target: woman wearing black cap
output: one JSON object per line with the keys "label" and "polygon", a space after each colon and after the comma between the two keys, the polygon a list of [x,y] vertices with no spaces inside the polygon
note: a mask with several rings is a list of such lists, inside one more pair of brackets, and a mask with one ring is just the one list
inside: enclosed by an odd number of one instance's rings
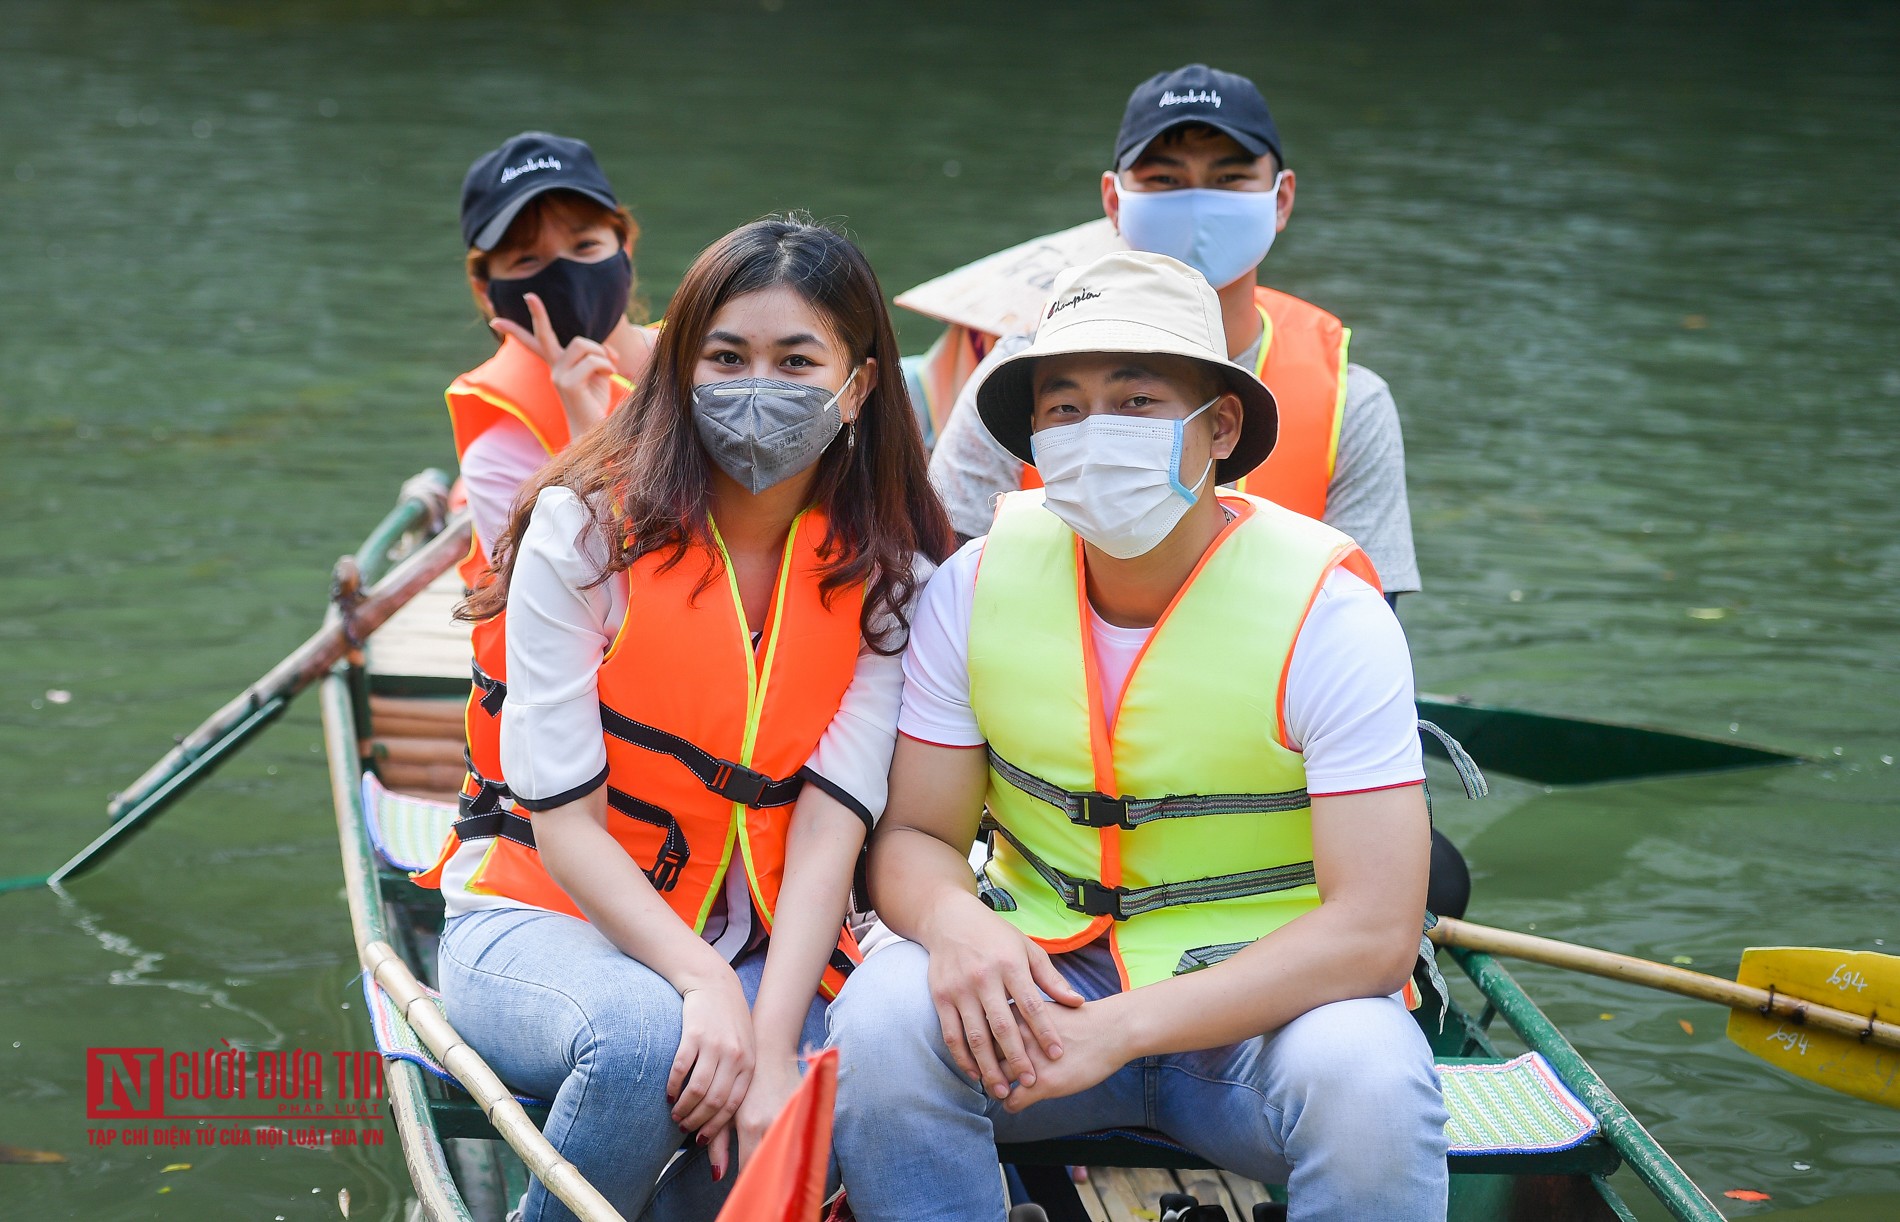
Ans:
{"label": "woman wearing black cap", "polygon": [[470,291],[502,342],[494,357],[453,381],[446,394],[465,491],[477,534],[461,574],[470,588],[479,583],[517,492],[539,467],[610,410],[648,362],[653,335],[626,318],[635,276],[631,256],[640,229],[617,199],[586,143],[539,132],[525,132],[484,155],[471,166],[463,184],[461,218]]}

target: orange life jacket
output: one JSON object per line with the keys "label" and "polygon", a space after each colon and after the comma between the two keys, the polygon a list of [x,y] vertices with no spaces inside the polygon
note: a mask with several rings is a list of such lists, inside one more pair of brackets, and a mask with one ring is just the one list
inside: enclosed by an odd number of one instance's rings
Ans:
{"label": "orange life jacket", "polygon": [[[843,701],[860,651],[863,588],[838,592],[827,606],[820,589],[818,553],[828,531],[825,515],[813,509],[800,515],[789,534],[760,644],[753,649],[736,584],[715,529],[716,555],[693,555],[669,568],[656,553],[639,558],[627,571],[628,610],[620,632],[600,665],[598,688],[608,764],[608,830],[683,921],[700,931],[731,867],[744,868],[755,912],[769,933],[781,882],[792,807],[806,779],[801,770]],[[500,768],[498,719],[505,678],[478,675],[468,711],[470,773],[462,792],[463,811],[434,868],[413,877],[421,885],[439,887],[442,867],[463,841],[491,838],[491,845],[467,886],[474,891],[505,896],[578,917],[583,915],[541,864],[533,843],[532,812],[509,796]],[[859,955],[850,933],[843,930],[822,987],[832,997]],[[475,629],[502,635],[500,616]],[[715,570],[712,586],[698,591],[709,562]]]}
{"label": "orange life jacket", "polygon": [[[445,393],[458,461],[464,458],[471,443],[499,422],[512,418],[526,427],[550,457],[565,449],[571,438],[566,413],[545,361],[514,337],[505,337],[495,354],[484,363],[455,379]],[[489,542],[472,536],[470,552],[459,565],[465,587],[474,588],[487,568]]]}
{"label": "orange life jacket", "polygon": [[[1264,497],[1313,519],[1323,518],[1336,458],[1345,393],[1349,330],[1333,315],[1289,294],[1257,286],[1254,301],[1264,323],[1256,374],[1273,392],[1279,411],[1278,440],[1267,461],[1237,483],[1238,490]],[[1025,489],[1042,486],[1033,466],[1024,464],[1022,485]]]}

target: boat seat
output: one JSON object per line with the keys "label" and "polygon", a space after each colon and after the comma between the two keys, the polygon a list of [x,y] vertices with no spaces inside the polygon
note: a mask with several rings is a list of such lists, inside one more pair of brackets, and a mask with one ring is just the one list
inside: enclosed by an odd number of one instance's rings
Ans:
{"label": "boat seat", "polygon": [[450,827],[460,814],[456,804],[396,792],[385,787],[374,774],[364,773],[362,785],[362,804],[369,836],[379,856],[389,865],[405,873],[425,870],[434,864]]}
{"label": "boat seat", "polygon": [[[1619,1165],[1616,1153],[1600,1136],[1595,1116],[1562,1082],[1541,1054],[1527,1053],[1514,1058],[1439,1058],[1438,1063],[1449,1118],[1447,1125],[1451,1171],[1462,1174],[1559,1175],[1607,1175]],[[1060,1139],[998,1146],[1000,1161],[1031,1166],[1069,1165],[1210,1170],[1211,1165],[1159,1133],[1132,1129],[1112,1129]],[[387,1058],[407,1061],[424,1071],[431,1083],[431,1108],[442,1136],[496,1137],[479,1106],[456,1085],[453,1076],[438,1063],[380,986],[366,975],[364,989],[378,1050]],[[538,1124],[545,1120],[548,1102],[519,1093],[516,1097]]]}
{"label": "boat seat", "polygon": [[[1619,1155],[1601,1134],[1595,1116],[1562,1081],[1541,1054],[1530,1052],[1510,1059],[1438,1057],[1437,1062],[1447,1110],[1448,1162],[1453,1174],[1550,1175],[1608,1175],[1620,1165]],[[1137,1167],[1176,1170],[1220,1170],[1160,1133],[1142,1129],[1110,1129],[1047,1141],[999,1144],[999,1160],[1021,1166]]]}

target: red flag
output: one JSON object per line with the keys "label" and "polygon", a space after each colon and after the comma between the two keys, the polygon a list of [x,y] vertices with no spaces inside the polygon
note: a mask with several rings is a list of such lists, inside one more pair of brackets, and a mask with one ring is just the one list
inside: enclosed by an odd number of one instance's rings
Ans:
{"label": "red flag", "polygon": [[824,1200],[837,1076],[837,1050],[828,1048],[811,1059],[801,1085],[773,1123],[738,1178],[716,1222],[818,1222]]}

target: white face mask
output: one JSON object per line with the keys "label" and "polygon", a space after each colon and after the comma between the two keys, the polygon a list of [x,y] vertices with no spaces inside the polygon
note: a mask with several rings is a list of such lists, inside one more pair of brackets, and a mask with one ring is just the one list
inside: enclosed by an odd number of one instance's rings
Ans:
{"label": "white face mask", "polygon": [[1031,446],[1037,472],[1044,483],[1047,507],[1082,538],[1116,559],[1129,559],[1149,552],[1167,536],[1196,501],[1211,472],[1213,457],[1191,487],[1183,483],[1179,466],[1186,424],[1218,401],[1218,395],[1185,418],[1171,420],[1096,414],[1072,424],[1042,429],[1032,435]]}
{"label": "white face mask", "polygon": [[1277,232],[1278,189],[1287,172],[1281,170],[1269,192],[1192,189],[1143,192],[1123,189],[1118,182],[1119,214],[1118,229],[1133,249],[1166,255],[1197,269],[1216,290],[1228,285],[1258,265],[1268,253]]}

